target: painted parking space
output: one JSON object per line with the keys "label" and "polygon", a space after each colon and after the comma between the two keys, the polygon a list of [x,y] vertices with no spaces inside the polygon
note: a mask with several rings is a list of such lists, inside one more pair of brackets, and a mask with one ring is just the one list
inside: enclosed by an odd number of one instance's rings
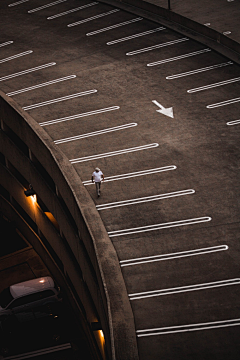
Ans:
{"label": "painted parking space", "polygon": [[[157,346],[159,334],[174,335],[194,329],[212,328],[220,330],[237,323],[238,316],[221,318],[221,307],[215,303],[218,319],[208,320],[202,311],[200,321],[188,321],[186,312],[182,315],[177,304],[179,292],[190,293],[193,288],[191,301],[198,304],[198,293],[203,292],[211,304],[213,290],[235,287],[230,279],[240,279],[235,266],[229,266],[229,245],[219,228],[227,222],[232,223],[237,215],[237,207],[233,196],[236,180],[227,171],[234,166],[233,159],[228,156],[228,141],[236,146],[235,141],[227,131],[239,128],[239,113],[234,109],[228,117],[223,114],[217,117],[214,112],[219,108],[238,104],[236,65],[200,44],[137,16],[101,3],[80,1],[76,7],[76,2],[70,0],[61,2],[47,2],[45,7],[39,0],[28,4],[28,16],[23,2],[17,6],[23,19],[26,13],[31,24],[39,24],[39,35],[49,51],[47,41],[41,36],[49,26],[56,39],[56,44],[51,61],[36,61],[35,54],[37,46],[33,50],[33,63],[31,67],[24,67],[23,56],[16,58],[20,70],[5,72],[1,76],[1,85],[7,94],[14,97],[20,106],[30,113],[66,155],[80,176],[93,199],[119,254],[120,263],[127,286],[135,289],[128,294],[142,293],[145,298],[131,301],[144,302],[145,312],[141,319],[141,328],[138,322],[141,315],[141,308],[134,307],[134,314],[138,320],[136,329],[139,341],[156,341],[153,347],[157,350],[148,359],[154,359],[159,352]],[[161,291],[171,289],[171,305],[175,318],[175,323],[160,311],[154,313],[155,327],[147,327],[148,315],[152,313],[147,291]],[[201,280],[189,278],[187,283],[181,284],[185,268],[188,274],[201,271],[206,261],[212,261],[211,271],[216,272],[223,263],[230,268],[228,275],[209,279],[205,271]],[[96,199],[94,186],[91,181],[91,174],[95,166],[99,166],[106,176],[100,199]],[[15,45],[16,40],[9,35],[0,44],[0,51]],[[168,278],[169,267],[158,268],[159,264],[171,262],[177,274]],[[163,109],[173,108],[172,116],[168,116]],[[149,289],[141,288],[141,281],[149,283]],[[44,72],[41,64],[48,66],[53,71]],[[24,53],[13,48],[12,55]],[[1,59],[9,59],[10,55],[2,53]],[[208,310],[211,315],[214,308],[210,306]],[[195,313],[191,308],[189,317]],[[151,332],[157,336],[148,336]],[[24,41],[28,42],[26,34]]]}

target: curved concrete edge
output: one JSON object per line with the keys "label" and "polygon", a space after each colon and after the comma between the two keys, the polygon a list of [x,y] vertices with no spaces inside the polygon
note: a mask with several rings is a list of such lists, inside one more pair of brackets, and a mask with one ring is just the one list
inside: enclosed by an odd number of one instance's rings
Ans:
{"label": "curved concrete edge", "polygon": [[[111,349],[112,360],[139,360],[134,319],[133,314],[118,259],[115,249],[109,237],[93,201],[84,186],[79,176],[65,155],[54,143],[45,130],[13,100],[0,91],[0,116],[3,120],[7,118],[7,124],[20,138],[38,157],[38,159],[52,177],[57,187],[59,183],[59,178],[65,182],[73,198],[65,200],[67,205],[72,203],[75,206],[69,207],[70,212],[78,225],[80,220],[83,219],[91,238],[95,259],[90,256],[94,266],[98,269],[100,276],[100,286],[101,295],[107,309],[108,323],[110,335]],[[87,248],[89,249],[89,244],[85,244]],[[64,190],[60,194],[64,194]]]}
{"label": "curved concrete edge", "polygon": [[206,45],[240,65],[240,44],[217,31],[174,12],[143,0],[101,0],[102,3],[112,5],[152,21],[159,23],[188,37]]}

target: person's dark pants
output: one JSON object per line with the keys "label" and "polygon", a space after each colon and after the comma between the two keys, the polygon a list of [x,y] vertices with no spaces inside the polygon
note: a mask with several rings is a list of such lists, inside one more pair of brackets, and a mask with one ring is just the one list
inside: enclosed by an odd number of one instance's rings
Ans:
{"label": "person's dark pants", "polygon": [[97,195],[100,196],[100,192],[101,182],[95,182]]}

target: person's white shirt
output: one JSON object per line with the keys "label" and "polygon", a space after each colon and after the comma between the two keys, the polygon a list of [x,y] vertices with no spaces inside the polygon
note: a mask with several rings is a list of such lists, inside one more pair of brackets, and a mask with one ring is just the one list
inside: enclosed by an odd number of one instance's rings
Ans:
{"label": "person's white shirt", "polygon": [[102,172],[100,169],[98,172],[96,171],[93,172],[92,176],[94,180],[94,182],[101,182],[103,173]]}

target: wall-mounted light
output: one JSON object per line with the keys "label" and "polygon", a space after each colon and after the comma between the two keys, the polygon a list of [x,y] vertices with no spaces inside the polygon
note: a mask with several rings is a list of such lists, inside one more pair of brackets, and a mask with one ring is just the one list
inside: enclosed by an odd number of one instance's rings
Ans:
{"label": "wall-mounted light", "polygon": [[33,189],[32,185],[30,183],[29,185],[29,190],[24,191],[25,196],[27,197],[35,195],[36,193]]}
{"label": "wall-mounted light", "polygon": [[36,201],[36,192],[34,190],[32,185],[30,183],[29,185],[29,190],[24,191],[25,196],[27,197],[31,196],[34,201]]}

